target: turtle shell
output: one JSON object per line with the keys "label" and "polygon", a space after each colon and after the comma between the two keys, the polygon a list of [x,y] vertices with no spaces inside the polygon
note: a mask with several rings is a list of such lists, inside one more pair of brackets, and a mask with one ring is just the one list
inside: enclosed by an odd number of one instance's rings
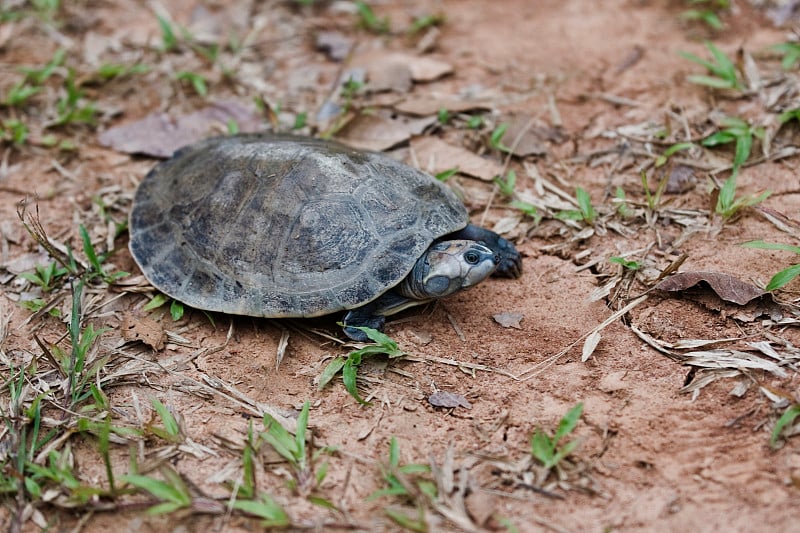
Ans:
{"label": "turtle shell", "polygon": [[131,254],[153,286],[173,298],[198,309],[243,315],[273,317],[311,317],[354,308],[370,302],[400,282],[435,239],[465,227],[469,218],[464,206],[449,188],[426,174],[383,155],[359,151],[334,142],[302,137],[254,134],[214,137],[181,149],[149,172],[136,191],[129,222]]}

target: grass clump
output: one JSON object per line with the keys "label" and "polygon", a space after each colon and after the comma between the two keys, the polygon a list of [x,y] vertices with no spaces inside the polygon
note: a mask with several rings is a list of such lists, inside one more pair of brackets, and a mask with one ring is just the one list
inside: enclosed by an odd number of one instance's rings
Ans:
{"label": "grass clump", "polygon": [[346,357],[339,356],[329,363],[323,371],[320,378],[319,389],[323,388],[341,371],[344,384],[347,391],[361,404],[367,404],[360,396],[357,389],[357,370],[364,358],[375,355],[387,355],[390,359],[406,355],[404,351],[400,350],[396,342],[383,333],[372,328],[366,327],[354,327],[365,333],[375,344],[369,344],[352,352]]}
{"label": "grass clump", "polygon": [[327,460],[318,465],[320,455],[334,452],[332,448],[323,448],[312,453],[306,444],[308,429],[308,420],[310,404],[306,400],[298,417],[295,435],[290,434],[275,418],[268,414],[264,416],[263,422],[265,430],[258,435],[262,440],[267,443],[280,455],[292,465],[295,477],[289,481],[289,487],[302,496],[306,497],[313,503],[329,508],[336,508],[329,501],[313,493],[327,476],[328,464]]}
{"label": "grass clump", "polygon": [[537,460],[548,470],[555,468],[565,458],[575,450],[579,443],[579,440],[573,440],[560,445],[559,444],[561,440],[571,434],[574,430],[583,412],[583,403],[578,403],[566,413],[560,421],[557,429],[552,437],[547,434],[543,429],[537,428],[531,439],[531,454]]}
{"label": "grass clump", "polygon": [[770,49],[781,54],[782,56],[781,65],[784,70],[791,70],[800,60],[800,42],[789,41],[787,42],[781,43],[771,46]]}
{"label": "grass clump", "polygon": [[701,144],[706,147],[712,147],[731,143],[735,143],[735,150],[733,164],[733,172],[736,173],[747,160],[749,158],[754,140],[754,138],[763,139],[765,134],[764,128],[751,126],[748,122],[740,118],[734,117],[725,117],[720,122],[720,130],[702,140]]}
{"label": "grass clump", "polygon": [[576,187],[576,199],[578,206],[577,210],[572,209],[558,212],[555,216],[557,219],[564,220],[582,221],[589,225],[593,225],[597,218],[597,212],[592,204],[590,193],[581,187]]}
{"label": "grass clump", "polygon": [[800,414],[800,405],[794,404],[787,408],[776,423],[771,435],[769,446],[774,449],[777,449],[779,440],[784,429],[791,426]]}
{"label": "grass clump", "polygon": [[680,16],[683,20],[703,22],[712,29],[717,31],[723,29],[723,24],[719,16],[719,12],[730,8],[730,0],[689,0],[688,4],[693,7],[682,12]]}
{"label": "grass clump", "polygon": [[725,181],[719,191],[715,208],[716,213],[725,219],[731,218],[739,212],[743,208],[759,204],[771,195],[771,191],[765,191],[758,195],[754,195],[736,196],[736,189],[737,175],[735,172]]}
{"label": "grass clump", "polygon": [[389,455],[388,462],[382,466],[383,479],[387,486],[374,492],[367,499],[372,500],[384,497],[397,497],[409,502],[416,503],[416,510],[413,515],[395,508],[387,507],[383,510],[391,520],[401,527],[413,531],[427,532],[427,524],[425,520],[424,499],[435,501],[437,497],[437,484],[430,479],[431,467],[423,464],[400,464],[400,447],[397,439],[393,436],[390,440]]}
{"label": "grass clump", "polygon": [[355,2],[358,18],[358,26],[370,32],[378,34],[386,34],[390,32],[391,28],[390,21],[388,16],[382,18],[378,17],[369,5],[365,1],[359,0]]}
{"label": "grass clump", "polygon": [[741,81],[736,67],[732,60],[723,52],[716,47],[713,42],[706,41],[705,45],[713,57],[711,61],[701,58],[694,54],[686,52],[678,52],[683,57],[691,61],[704,67],[709,71],[710,75],[691,75],[687,77],[690,82],[716,89],[721,89],[744,90],[744,86]]}

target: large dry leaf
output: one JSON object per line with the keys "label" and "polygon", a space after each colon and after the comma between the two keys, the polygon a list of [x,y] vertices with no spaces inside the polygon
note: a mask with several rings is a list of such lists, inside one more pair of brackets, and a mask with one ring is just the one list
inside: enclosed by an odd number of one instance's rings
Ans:
{"label": "large dry leaf", "polygon": [[428,57],[395,52],[371,52],[355,56],[350,63],[354,67],[362,67],[366,69],[370,81],[374,74],[389,65],[402,65],[408,72],[411,80],[418,83],[433,81],[454,72],[451,64]]}
{"label": "large dry leaf", "polygon": [[148,317],[139,317],[135,316],[131,313],[125,313],[120,326],[120,331],[123,339],[127,341],[140,341],[157,351],[162,350],[165,346],[166,334],[160,323]]}
{"label": "large dry leaf", "polygon": [[321,31],[316,36],[315,45],[316,49],[321,51],[326,54],[328,58],[334,61],[339,62],[345,59],[349,53],[352,47],[354,42],[353,38],[347,36],[337,31]]}
{"label": "large dry leaf", "polygon": [[545,155],[547,151],[546,141],[561,143],[567,138],[560,129],[550,127],[528,114],[523,113],[502,119],[501,122],[506,124],[507,128],[501,140],[504,145],[510,147],[514,155],[521,157],[532,155]]}
{"label": "large dry leaf", "polygon": [[462,173],[488,181],[492,180],[502,172],[502,166],[499,162],[481,157],[463,148],[451,145],[440,139],[428,136],[412,138],[411,147],[415,154],[421,169],[430,173],[435,174],[456,168]]}
{"label": "large dry leaf", "polygon": [[369,67],[366,89],[370,92],[377,92],[390,91],[398,93],[407,93],[411,88],[413,83],[412,78],[411,71],[407,65],[401,62],[389,60],[378,63]]}
{"label": "large dry leaf", "polygon": [[151,114],[143,119],[111,128],[100,134],[99,139],[100,144],[124,153],[141,154],[164,158],[170,157],[177,149],[214,134],[220,134],[225,132],[230,121],[234,121],[242,132],[252,132],[262,130],[262,121],[251,107],[232,101],[219,101],[203,109],[193,113],[174,118],[165,113],[159,112]]}
{"label": "large dry leaf", "polygon": [[410,119],[396,118],[390,118],[377,115],[366,115],[362,114],[356,116],[341,129],[336,136],[337,140],[355,148],[376,151],[384,151],[408,140],[413,135],[419,134],[435,120],[435,118]]}
{"label": "large dry leaf", "polygon": [[397,111],[407,114],[421,116],[437,114],[440,110],[444,109],[452,113],[457,113],[491,109],[491,105],[487,101],[469,100],[460,99],[454,96],[442,97],[433,97],[429,95],[416,95],[408,98],[394,106]]}
{"label": "large dry leaf", "polygon": [[686,290],[704,281],[723,300],[741,305],[745,305],[752,300],[767,293],[754,285],[744,282],[733,276],[724,273],[696,271],[674,274],[656,285],[655,289],[671,292]]}

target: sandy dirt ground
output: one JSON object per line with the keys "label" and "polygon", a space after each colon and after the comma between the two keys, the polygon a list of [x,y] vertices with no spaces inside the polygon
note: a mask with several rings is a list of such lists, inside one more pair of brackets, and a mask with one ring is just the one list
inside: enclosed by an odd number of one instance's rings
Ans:
{"label": "sandy dirt ground", "polygon": [[[796,64],[785,70],[769,47],[792,38],[790,8],[740,0],[720,12],[722,30],[685,17],[689,2],[633,0],[392,1],[371,3],[373,22],[351,2],[174,1],[78,0],[47,10],[47,2],[5,2],[0,35],[0,118],[3,122],[0,171],[2,415],[2,527],[14,531],[250,531],[262,529],[260,518],[231,505],[238,486],[240,501],[268,495],[285,511],[290,529],[382,531],[788,531],[798,528],[800,452],[791,422],[771,446],[776,421],[798,400],[796,280],[776,293],[737,303],[709,288],[709,278],[731,286],[764,287],[775,273],[793,264],[794,253],[741,247],[752,239],[798,245],[797,119],[780,125],[780,113],[800,107]],[[387,323],[386,332],[407,356],[366,358],[358,372],[361,406],[337,377],[320,391],[319,378],[329,362],[350,352],[333,317],[285,321],[209,314],[189,309],[176,322],[165,307],[145,309],[154,294],[130,256],[124,224],[136,186],[158,159],[186,142],[235,127],[330,134],[352,144],[386,152],[434,174],[450,168],[462,169],[447,181],[464,199],[473,221],[506,234],[524,255],[524,275],[518,280],[494,279],[433,305],[408,310]],[[104,330],[87,353],[93,369],[86,382],[104,391],[74,400],[59,355],[74,353],[69,333],[75,278],[59,276],[50,292],[19,276],[71,248],[80,263],[92,265],[80,237],[81,224],[99,253],[111,250],[105,269],[130,275],[114,280],[89,279],[81,295],[81,326]],[[701,147],[702,140],[725,128],[724,117],[739,117],[764,131],[738,175],[736,197],[772,192],[767,200],[723,218],[715,210],[720,186],[730,177],[734,144]],[[308,447],[323,451],[302,469],[282,459],[262,437],[264,412],[274,414],[292,430],[305,401],[310,402]],[[581,402],[584,410],[575,428],[558,446],[577,439],[575,450],[549,470],[530,454],[536,430],[552,435],[567,412]],[[707,70],[679,52],[710,58],[707,40],[733,60],[741,89],[711,89],[686,79]],[[122,475],[136,473],[184,487],[188,498],[175,512],[152,515],[146,509],[170,498],[126,483]],[[684,273],[710,272],[705,281],[664,291],[652,288],[672,269]],[[29,227],[36,216],[57,250],[46,250],[26,231],[19,217],[23,200]],[[116,479],[113,491],[102,450],[103,420],[139,433],[112,433],[107,462]],[[77,484],[36,474],[36,465],[51,465],[58,456]],[[180,424],[177,436],[164,435],[165,422],[151,405],[155,397]],[[582,217],[575,199],[578,186],[589,193],[596,214]],[[695,143],[656,168],[656,158],[678,142]],[[143,66],[107,79],[98,74],[102,65]],[[517,181],[508,195],[491,180],[511,170]],[[459,407],[434,407],[437,391],[454,393]],[[25,84],[38,90],[18,104],[9,100]],[[415,18],[442,15],[415,33],[410,31]],[[396,494],[370,496],[389,485],[385,477],[394,475]],[[400,449],[398,464],[389,466],[392,437]],[[28,138],[14,143],[17,123],[25,123]],[[512,131],[498,143],[492,136],[503,123]],[[670,188],[653,202],[662,175]],[[429,465],[426,472],[400,468],[408,463]],[[524,214],[518,202],[536,207],[536,217]],[[254,476],[241,465],[252,451]],[[651,206],[639,172],[646,173]],[[610,257],[634,261],[627,269]]]}

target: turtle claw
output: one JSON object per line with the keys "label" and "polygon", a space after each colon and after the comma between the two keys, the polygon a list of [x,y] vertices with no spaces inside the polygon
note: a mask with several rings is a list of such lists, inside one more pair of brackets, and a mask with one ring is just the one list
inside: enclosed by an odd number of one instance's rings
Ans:
{"label": "turtle claw", "polygon": [[343,330],[346,336],[357,342],[372,342],[365,332],[357,328],[364,327],[368,327],[382,332],[385,324],[385,317],[381,315],[361,316],[356,312],[359,310],[354,310],[347,313],[343,320]]}
{"label": "turtle claw", "polygon": [[469,223],[465,228],[448,236],[448,238],[454,238],[478,241],[484,244],[499,256],[498,265],[493,275],[497,277],[517,278],[521,276],[523,270],[522,263],[522,258],[519,252],[511,242],[492,231]]}
{"label": "turtle claw", "polygon": [[511,242],[498,235],[496,242],[489,245],[500,257],[494,276],[513,278],[519,278],[522,274],[523,267],[521,255]]}

